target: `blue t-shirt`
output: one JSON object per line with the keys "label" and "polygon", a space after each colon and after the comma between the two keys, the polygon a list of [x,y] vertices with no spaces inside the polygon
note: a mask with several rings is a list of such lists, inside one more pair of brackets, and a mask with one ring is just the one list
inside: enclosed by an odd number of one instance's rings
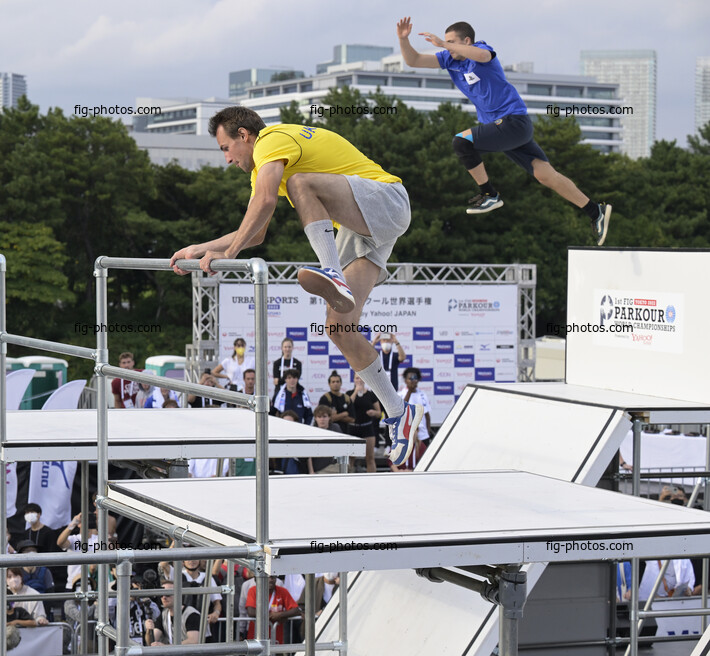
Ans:
{"label": "blue t-shirt", "polygon": [[488,62],[484,63],[471,60],[455,60],[447,49],[436,53],[441,68],[447,70],[454,84],[476,107],[480,123],[491,123],[507,115],[527,115],[527,108],[514,86],[507,81],[502,67],[492,47],[481,40],[472,45],[493,52],[493,58]]}

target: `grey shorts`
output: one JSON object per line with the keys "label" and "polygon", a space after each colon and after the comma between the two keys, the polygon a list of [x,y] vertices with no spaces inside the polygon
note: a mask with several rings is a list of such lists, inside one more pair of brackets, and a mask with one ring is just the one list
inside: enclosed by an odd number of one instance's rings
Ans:
{"label": "grey shorts", "polygon": [[336,244],[341,265],[345,269],[350,263],[359,258],[364,257],[376,264],[381,270],[376,285],[382,284],[387,277],[386,265],[398,237],[405,233],[410,223],[411,215],[408,195],[402,183],[385,183],[354,176],[344,176],[350,184],[355,200],[369,229],[371,236],[363,236],[341,225],[336,238]]}

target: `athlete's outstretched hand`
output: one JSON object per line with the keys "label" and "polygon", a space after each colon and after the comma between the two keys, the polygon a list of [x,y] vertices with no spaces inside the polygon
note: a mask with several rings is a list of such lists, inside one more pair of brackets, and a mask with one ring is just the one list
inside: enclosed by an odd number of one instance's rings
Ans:
{"label": "athlete's outstretched hand", "polygon": [[427,32],[420,32],[419,35],[425,36],[425,40],[431,43],[436,47],[445,48],[446,46],[445,42],[437,36],[431,33]]}
{"label": "athlete's outstretched hand", "polygon": [[406,38],[411,34],[412,28],[411,17],[405,17],[400,20],[397,24],[397,34],[398,38],[402,39]]}
{"label": "athlete's outstretched hand", "polygon": [[171,258],[170,265],[174,272],[179,275],[186,275],[191,272],[180,269],[176,264],[177,261],[183,259],[197,259],[201,257],[202,253],[198,247],[194,245],[190,245],[175,252]]}

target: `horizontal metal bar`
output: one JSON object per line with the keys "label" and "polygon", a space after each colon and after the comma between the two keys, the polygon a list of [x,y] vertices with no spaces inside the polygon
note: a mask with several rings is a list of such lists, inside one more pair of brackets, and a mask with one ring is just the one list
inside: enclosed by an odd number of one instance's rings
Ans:
{"label": "horizontal metal bar", "polygon": [[[99,495],[96,500],[97,506],[116,513],[140,523],[149,525],[172,536],[177,532],[185,542],[206,547],[219,547],[222,553],[227,548],[179,526],[132,508],[123,504]],[[223,558],[233,560],[252,569],[254,564],[248,561],[263,554],[261,550],[256,544],[244,545],[248,552],[247,555],[241,556],[224,555]],[[190,557],[182,559],[192,559],[196,546],[190,549]]]}
{"label": "horizontal metal bar", "polygon": [[4,342],[11,344],[72,356],[88,359],[96,360],[96,351],[93,349],[60,343],[52,341],[33,338],[17,335],[5,332],[0,332],[0,342]]}
{"label": "horizontal metal bar", "polygon": [[221,546],[181,548],[158,550],[131,549],[101,550],[97,552],[89,552],[39,553],[0,555],[0,568],[21,567],[34,565],[53,566],[64,566],[72,564],[112,564],[125,560],[133,562],[154,562],[164,560],[205,560],[219,558],[229,559],[246,558],[260,552],[259,548],[254,544],[244,546]]}
{"label": "horizontal metal bar", "polygon": [[[95,265],[99,268],[110,269],[145,270],[162,270],[171,271],[170,259],[144,258],[123,258],[103,256],[97,258]],[[250,260],[219,259],[211,261],[210,268],[214,271],[230,271],[251,272]],[[200,271],[199,259],[181,259],[175,263],[184,271]]]}
{"label": "horizontal metal bar", "polygon": [[689,617],[706,615],[710,615],[710,609],[701,609],[673,610],[669,610],[665,611],[661,610],[655,611],[639,611],[639,618],[675,617]]}
{"label": "horizontal metal bar", "polygon": [[[710,471],[703,470],[701,471],[686,471],[656,472],[639,472],[640,479],[683,478],[706,478],[710,477]],[[615,475],[618,479],[623,480],[631,479],[634,476],[632,472],[619,473]]]}
{"label": "horizontal metal bar", "polygon": [[487,583],[444,568],[435,567],[437,568],[424,568],[415,570],[418,575],[432,581],[439,580],[451,583],[482,594],[486,588],[490,587]]}
{"label": "horizontal metal bar", "polygon": [[233,404],[243,408],[252,409],[255,405],[255,396],[194,383],[189,383],[173,378],[158,376],[105,364],[98,364],[95,369],[100,374],[151,385],[172,390],[209,398]]}
{"label": "horizontal metal bar", "polygon": [[[305,652],[304,643],[297,643],[295,644],[282,644],[284,645],[274,644],[270,644],[270,654],[275,654],[299,652]],[[322,643],[316,643],[314,646],[315,651],[341,651],[344,647],[343,643],[339,642],[326,642]]]}
{"label": "horizontal metal bar", "polygon": [[163,645],[159,647],[130,646],[126,652],[126,656],[145,656],[149,654],[172,656],[190,656],[203,654],[208,655],[257,654],[261,654],[264,650],[261,644],[254,640],[248,640],[244,641],[227,643],[216,643],[193,645]]}

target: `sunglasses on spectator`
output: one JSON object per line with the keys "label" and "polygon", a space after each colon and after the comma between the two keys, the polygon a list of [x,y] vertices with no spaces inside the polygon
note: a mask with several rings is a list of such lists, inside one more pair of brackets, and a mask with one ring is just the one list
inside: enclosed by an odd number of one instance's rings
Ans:
{"label": "sunglasses on spectator", "polygon": [[419,376],[415,375],[409,375],[408,377],[407,375],[407,380],[412,380],[417,381],[419,380]]}

